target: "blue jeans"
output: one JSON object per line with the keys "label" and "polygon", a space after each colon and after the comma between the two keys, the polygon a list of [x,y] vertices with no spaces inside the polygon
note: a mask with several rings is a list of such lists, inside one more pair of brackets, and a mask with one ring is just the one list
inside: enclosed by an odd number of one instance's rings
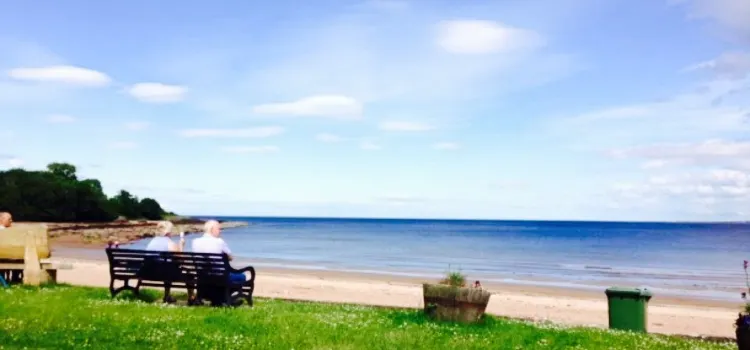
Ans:
{"label": "blue jeans", "polygon": [[230,273],[230,281],[234,284],[243,284],[246,282],[246,278],[245,274],[241,273]]}

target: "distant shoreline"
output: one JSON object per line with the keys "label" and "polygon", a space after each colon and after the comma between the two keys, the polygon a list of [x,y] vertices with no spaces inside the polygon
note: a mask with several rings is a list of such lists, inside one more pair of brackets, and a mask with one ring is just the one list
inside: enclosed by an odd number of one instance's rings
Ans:
{"label": "distant shoreline", "polygon": [[[49,238],[51,246],[70,247],[102,247],[111,241],[116,241],[120,244],[124,245],[155,236],[157,220],[131,220],[127,221],[103,222],[71,222],[67,223],[53,222],[17,222],[17,224],[47,224]],[[203,227],[205,220],[190,218],[182,218],[170,221],[174,224],[174,234],[181,232],[188,234],[203,232]],[[244,221],[220,221],[223,229],[230,228],[248,226],[250,222]]]}

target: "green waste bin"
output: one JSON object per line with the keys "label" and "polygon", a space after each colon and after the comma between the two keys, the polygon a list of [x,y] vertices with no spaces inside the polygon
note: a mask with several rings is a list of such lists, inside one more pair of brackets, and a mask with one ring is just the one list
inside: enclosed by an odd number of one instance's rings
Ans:
{"label": "green waste bin", "polygon": [[638,332],[647,332],[647,315],[648,303],[652,296],[651,292],[644,288],[610,287],[605,292],[608,299],[609,325],[610,329],[628,330]]}

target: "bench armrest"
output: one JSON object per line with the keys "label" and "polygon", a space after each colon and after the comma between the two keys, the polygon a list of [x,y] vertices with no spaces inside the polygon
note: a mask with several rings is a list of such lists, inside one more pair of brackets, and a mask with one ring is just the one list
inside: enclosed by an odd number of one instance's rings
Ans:
{"label": "bench armrest", "polygon": [[247,271],[250,271],[251,275],[251,277],[249,281],[254,281],[256,274],[254,267],[250,266],[247,266],[247,267],[239,269],[235,269],[230,267],[230,271],[233,273],[243,273]]}

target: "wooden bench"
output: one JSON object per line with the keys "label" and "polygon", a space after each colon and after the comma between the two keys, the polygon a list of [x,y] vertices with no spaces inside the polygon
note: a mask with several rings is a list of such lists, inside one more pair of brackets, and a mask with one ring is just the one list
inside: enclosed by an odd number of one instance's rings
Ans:
{"label": "wooden bench", "polygon": [[[57,270],[68,270],[73,269],[73,265],[70,263],[58,262],[54,262],[48,259],[43,259],[38,263],[40,272],[39,283],[57,283]],[[8,272],[15,271],[21,280],[24,280],[24,272],[29,270],[29,267],[25,261],[4,260],[0,260],[0,271],[4,271]],[[8,282],[15,281],[13,282],[18,282],[18,280],[9,278]],[[27,283],[33,285],[34,283]],[[26,279],[27,282],[30,280]]]}
{"label": "wooden bench", "polygon": [[[189,304],[193,304],[193,300],[209,299],[213,305],[237,305],[243,300],[252,306],[252,295],[254,290],[255,272],[254,268],[250,266],[238,270],[231,267],[228,256],[224,254],[218,254],[183,252],[167,252],[113,248],[105,249],[109,261],[110,273],[110,293],[113,298],[123,290],[130,290],[137,295],[141,286],[164,288],[164,301],[168,302],[170,298],[170,289],[175,288],[187,289]],[[244,273],[250,271],[251,278],[242,284],[234,283],[230,280],[230,273]],[[115,281],[122,281],[124,285],[115,289]]]}
{"label": "wooden bench", "polygon": [[8,282],[22,282],[27,285],[38,285],[42,283],[56,282],[58,269],[72,269],[72,264],[54,263],[49,260],[51,253],[48,242],[48,232],[46,224],[27,223],[25,224],[18,224],[0,231],[0,273],[6,274]]}

